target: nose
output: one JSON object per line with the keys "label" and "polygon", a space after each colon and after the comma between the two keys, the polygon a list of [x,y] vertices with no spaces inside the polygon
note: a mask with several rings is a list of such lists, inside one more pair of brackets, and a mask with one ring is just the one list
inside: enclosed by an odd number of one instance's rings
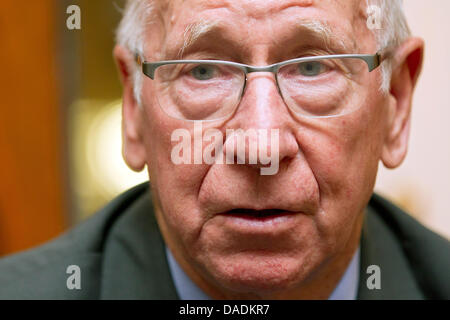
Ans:
{"label": "nose", "polygon": [[227,124],[227,132],[224,150],[227,163],[236,163],[260,169],[263,175],[265,171],[273,174],[274,170],[278,171],[278,165],[288,161],[296,156],[300,150],[295,137],[296,124],[291,115],[280,94],[273,74],[268,72],[248,73],[247,84],[239,108]]}

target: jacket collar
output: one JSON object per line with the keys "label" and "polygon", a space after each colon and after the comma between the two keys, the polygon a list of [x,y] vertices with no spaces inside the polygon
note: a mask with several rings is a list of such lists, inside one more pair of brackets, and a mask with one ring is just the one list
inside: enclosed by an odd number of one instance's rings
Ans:
{"label": "jacket collar", "polygon": [[134,299],[138,300],[147,299],[151,300],[164,299],[179,299],[177,295],[169,269],[165,252],[165,245],[155,218],[149,190],[145,188],[142,194],[117,220],[111,230],[105,245],[102,269],[102,277],[100,299]]}
{"label": "jacket collar", "polygon": [[[414,276],[410,265],[402,247],[402,242],[380,215],[374,208],[377,196],[373,196],[367,208],[361,236],[361,254],[358,299],[364,300],[381,299],[422,299],[424,298]],[[374,271],[368,272],[368,266],[375,265],[380,268],[381,289],[368,289],[367,281]],[[383,214],[395,214],[391,212]]]}

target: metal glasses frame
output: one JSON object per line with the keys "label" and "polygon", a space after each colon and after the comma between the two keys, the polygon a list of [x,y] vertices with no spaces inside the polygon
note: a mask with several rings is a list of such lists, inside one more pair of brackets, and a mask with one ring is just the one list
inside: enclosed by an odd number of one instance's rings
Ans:
{"label": "metal glasses frame", "polygon": [[154,80],[154,77],[156,69],[162,66],[166,65],[186,63],[188,64],[199,63],[197,64],[220,65],[231,66],[236,67],[242,70],[246,77],[248,73],[259,72],[270,72],[276,75],[279,69],[284,66],[289,64],[322,60],[346,58],[353,58],[363,60],[367,64],[369,72],[373,71],[375,69],[381,64],[383,57],[380,52],[373,54],[350,54],[328,55],[309,57],[305,57],[288,60],[266,66],[253,66],[229,61],[217,60],[168,60],[153,62],[143,61],[139,54],[135,54],[135,58],[137,63],[142,66],[142,72],[151,79]]}
{"label": "metal glasses frame", "polygon": [[[332,59],[348,58],[359,59],[363,61],[367,64],[369,73],[371,72],[380,66],[381,62],[389,56],[389,51],[382,50],[385,52],[380,51],[374,54],[349,54],[327,55],[307,57],[286,60],[284,61],[266,66],[253,66],[245,64],[221,60],[166,60],[154,62],[144,61],[138,53],[135,54],[135,59],[137,64],[142,67],[142,72],[153,81],[155,76],[155,71],[160,67],[165,65],[180,64],[197,64],[222,65],[235,67],[243,71],[245,76],[244,85],[241,94],[241,100],[246,87],[247,81],[247,74],[257,72],[269,72],[274,74],[278,91],[281,93],[278,81],[278,70],[283,66],[296,63],[316,61]],[[183,119],[187,121],[195,121],[193,120]],[[334,116],[324,116],[327,117],[336,117]]]}

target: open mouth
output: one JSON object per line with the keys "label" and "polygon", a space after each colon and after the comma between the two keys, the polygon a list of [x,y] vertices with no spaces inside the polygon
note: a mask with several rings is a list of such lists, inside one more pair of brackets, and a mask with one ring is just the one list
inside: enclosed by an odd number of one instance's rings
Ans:
{"label": "open mouth", "polygon": [[244,218],[257,219],[277,217],[281,216],[294,214],[294,212],[280,209],[273,209],[257,210],[241,208],[236,208],[223,213],[224,215],[240,217]]}

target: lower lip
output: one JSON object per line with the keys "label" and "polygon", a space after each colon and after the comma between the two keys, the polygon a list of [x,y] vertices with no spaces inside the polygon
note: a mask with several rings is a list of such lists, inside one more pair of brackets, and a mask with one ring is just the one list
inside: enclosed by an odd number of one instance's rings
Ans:
{"label": "lower lip", "polygon": [[298,217],[299,213],[287,212],[275,215],[265,216],[260,217],[256,216],[240,214],[226,214],[226,213],[219,215],[225,218],[226,223],[228,223],[235,227],[238,227],[246,229],[264,230],[270,230],[280,228],[284,226],[288,226],[292,227],[292,220]]}

